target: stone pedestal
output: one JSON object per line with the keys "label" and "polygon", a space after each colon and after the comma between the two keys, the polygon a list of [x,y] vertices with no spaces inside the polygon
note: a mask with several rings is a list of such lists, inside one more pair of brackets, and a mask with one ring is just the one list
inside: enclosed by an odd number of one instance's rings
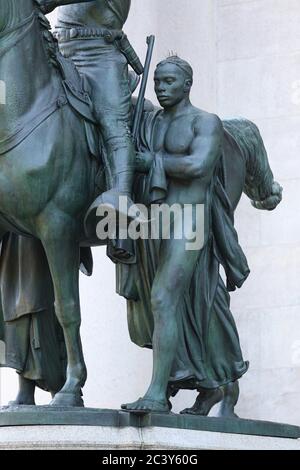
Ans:
{"label": "stone pedestal", "polygon": [[97,426],[16,426],[0,428],[0,450],[296,450],[300,451],[300,440],[281,438],[264,437],[203,431],[183,430],[156,427],[144,428],[124,427],[124,428]]}
{"label": "stone pedestal", "polygon": [[59,449],[128,450],[132,449],[175,450],[219,450],[223,449],[240,450],[300,450],[300,427],[261,421],[235,419],[213,418],[167,414],[152,414],[139,416],[115,410],[82,409],[77,408],[33,407],[3,407],[0,411],[0,450],[10,449],[14,450],[23,449]]}

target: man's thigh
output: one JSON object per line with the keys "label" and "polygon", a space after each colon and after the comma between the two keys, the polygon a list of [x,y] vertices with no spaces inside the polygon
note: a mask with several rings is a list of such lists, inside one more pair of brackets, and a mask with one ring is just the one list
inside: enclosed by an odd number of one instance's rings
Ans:
{"label": "man's thigh", "polygon": [[191,281],[200,252],[199,250],[187,250],[186,247],[188,240],[184,238],[177,240],[172,239],[168,240],[163,240],[161,243],[158,268],[154,280],[152,292],[162,291],[166,296],[170,295],[174,302],[177,302],[189,286]]}

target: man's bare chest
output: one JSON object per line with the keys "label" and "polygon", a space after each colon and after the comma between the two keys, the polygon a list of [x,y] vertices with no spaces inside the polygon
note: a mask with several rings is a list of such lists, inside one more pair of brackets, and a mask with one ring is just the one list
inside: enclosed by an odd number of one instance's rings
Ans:
{"label": "man's bare chest", "polygon": [[194,137],[193,127],[189,119],[183,118],[171,120],[158,119],[154,131],[153,146],[155,152],[164,151],[167,153],[174,155],[184,155],[188,154]]}

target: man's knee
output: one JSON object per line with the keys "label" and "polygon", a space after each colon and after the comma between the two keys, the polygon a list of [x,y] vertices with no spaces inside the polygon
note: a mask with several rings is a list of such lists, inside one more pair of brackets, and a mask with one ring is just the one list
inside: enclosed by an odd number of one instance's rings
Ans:
{"label": "man's knee", "polygon": [[184,294],[184,289],[185,283],[186,273],[182,267],[174,268],[172,278],[160,280],[158,283],[153,285],[151,296],[151,305],[154,316],[162,316],[160,315],[169,316],[167,315],[173,316],[175,315],[180,299]]}

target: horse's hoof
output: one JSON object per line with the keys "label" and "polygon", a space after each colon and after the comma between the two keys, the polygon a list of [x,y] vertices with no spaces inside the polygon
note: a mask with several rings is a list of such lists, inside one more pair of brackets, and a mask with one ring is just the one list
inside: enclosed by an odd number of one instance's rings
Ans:
{"label": "horse's hoof", "polygon": [[74,393],[62,392],[58,392],[54,397],[50,403],[50,406],[71,407],[84,407],[84,403],[81,394],[81,392]]}

